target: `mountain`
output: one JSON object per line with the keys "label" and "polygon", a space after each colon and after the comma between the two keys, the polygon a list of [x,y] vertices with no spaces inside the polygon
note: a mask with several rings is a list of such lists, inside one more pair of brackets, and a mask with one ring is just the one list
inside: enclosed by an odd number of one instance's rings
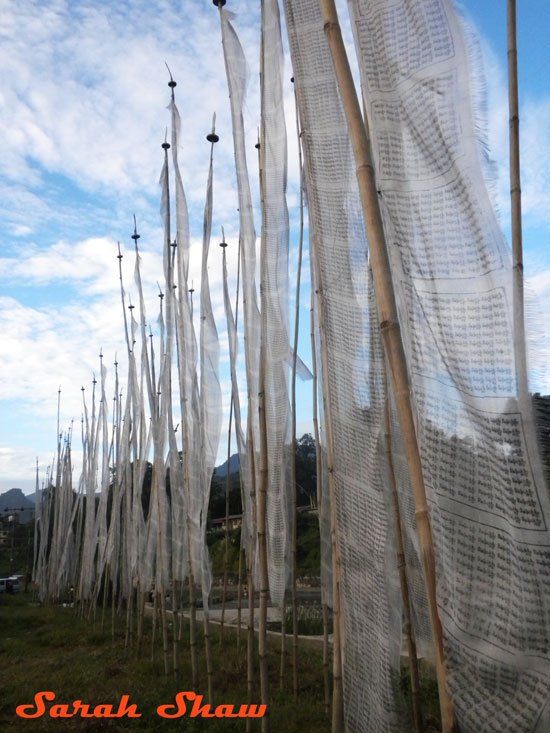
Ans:
{"label": "mountain", "polygon": [[31,521],[34,517],[34,513],[35,505],[33,500],[29,497],[24,495],[22,490],[18,488],[13,488],[0,494],[0,516],[4,517],[12,513],[17,514],[19,523],[25,523]]}
{"label": "mountain", "polygon": [[[238,454],[235,454],[230,457],[229,462],[229,471],[230,475],[231,475],[239,471],[239,458]],[[226,477],[227,473],[227,460],[224,463],[214,469],[214,476],[218,478],[222,478]]]}

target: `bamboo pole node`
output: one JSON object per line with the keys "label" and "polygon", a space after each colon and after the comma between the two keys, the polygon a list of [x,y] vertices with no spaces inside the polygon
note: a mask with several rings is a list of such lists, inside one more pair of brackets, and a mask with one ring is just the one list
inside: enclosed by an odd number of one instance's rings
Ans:
{"label": "bamboo pole node", "polygon": [[400,328],[399,323],[398,321],[390,320],[385,320],[380,323],[380,328],[381,332],[385,332],[398,329]]}

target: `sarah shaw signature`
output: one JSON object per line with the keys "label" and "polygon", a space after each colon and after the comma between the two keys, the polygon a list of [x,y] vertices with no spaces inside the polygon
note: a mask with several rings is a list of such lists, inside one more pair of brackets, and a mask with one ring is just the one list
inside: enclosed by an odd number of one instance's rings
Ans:
{"label": "sarah shaw signature", "polygon": [[[157,707],[157,715],[166,718],[179,718],[187,714],[191,717],[216,718],[259,718],[264,716],[267,706],[254,704],[235,706],[231,704],[221,704],[212,709],[210,704],[202,704],[203,696],[190,691],[181,691],[175,695],[175,704],[161,705]],[[129,695],[123,695],[116,710],[114,705],[108,704],[100,704],[93,707],[90,712],[90,704],[83,704],[81,700],[76,700],[69,704],[59,704],[49,705],[48,713],[51,718],[68,718],[76,716],[83,718],[116,718],[123,717],[134,718],[141,717],[142,713],[138,712],[136,704],[129,704]],[[36,693],[34,697],[34,704],[17,706],[16,713],[20,718],[39,718],[46,713],[46,700],[50,703],[55,700],[55,693],[51,691],[42,691]],[[186,700],[193,703],[188,714]]]}

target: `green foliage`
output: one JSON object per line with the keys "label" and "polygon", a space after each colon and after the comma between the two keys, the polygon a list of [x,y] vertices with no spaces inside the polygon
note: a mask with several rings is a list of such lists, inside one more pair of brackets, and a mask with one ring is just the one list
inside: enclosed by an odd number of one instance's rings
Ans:
{"label": "green foliage", "polygon": [[[7,544],[0,547],[0,577],[7,577],[15,573],[25,575],[32,572],[34,532],[34,525],[32,521],[24,524],[9,524],[8,529]],[[22,590],[24,585],[22,580]]]}
{"label": "green foliage", "polygon": [[318,513],[300,512],[297,515],[297,576],[300,577],[313,575],[320,576],[320,534]]}

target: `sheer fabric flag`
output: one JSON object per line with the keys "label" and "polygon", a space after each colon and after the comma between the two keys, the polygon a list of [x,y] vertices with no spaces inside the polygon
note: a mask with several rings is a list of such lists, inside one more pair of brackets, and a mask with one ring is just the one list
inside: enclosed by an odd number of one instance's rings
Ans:
{"label": "sheer fabric flag", "polygon": [[231,301],[228,288],[227,265],[224,247],[223,254],[223,276],[224,306],[226,315],[230,362],[231,380],[235,422],[235,428],[239,457],[239,467],[242,491],[241,497],[243,512],[241,535],[247,558],[250,552],[251,523],[252,513],[250,490],[251,481],[250,474],[250,464],[245,437],[242,426],[240,403],[236,368],[238,349],[238,342],[236,325],[232,310]]}
{"label": "sheer fabric flag", "polygon": [[171,133],[171,144],[173,165],[176,172],[176,198],[177,246],[176,266],[178,280],[176,318],[176,334],[182,427],[182,437],[184,497],[187,535],[186,539],[189,552],[187,559],[196,583],[200,580],[202,564],[201,511],[202,507],[201,494],[201,465],[200,452],[201,448],[199,390],[197,372],[197,346],[192,314],[188,283],[189,223],[187,204],[179,170],[177,155],[180,126],[180,115],[173,96],[170,105],[172,126]]}
{"label": "sheer fabric flag", "polygon": [[400,598],[395,592],[396,560],[393,550],[389,496],[381,477],[384,396],[383,359],[377,324],[373,317],[373,295],[368,266],[367,244],[346,121],[337,90],[330,52],[326,41],[319,3],[315,0],[286,0],[285,9],[301,124],[307,187],[310,233],[318,275],[319,307],[327,369],[323,371],[327,439],[332,442],[338,542],[341,560],[341,604],[344,622],[343,637],[344,707],[346,726],[351,731],[400,731],[407,728],[401,717],[402,706],[395,680],[399,678],[401,625]]}
{"label": "sheer fabric flag", "polygon": [[281,607],[289,578],[291,557],[290,546],[291,531],[294,514],[290,481],[291,424],[288,363],[289,348],[288,301],[288,264],[289,224],[286,197],[287,163],[287,143],[282,80],[284,67],[278,0],[267,0],[263,3],[262,20],[262,150],[262,316],[265,324],[264,365],[264,387],[266,418],[268,473],[267,504],[268,573],[271,602]]}
{"label": "sheer fabric flag", "polygon": [[317,406],[317,420],[314,424],[316,444],[317,497],[320,537],[320,564],[321,598],[323,604],[331,608],[333,604],[333,575],[330,494],[323,400],[323,383],[321,345],[321,335],[319,325],[318,300],[316,295],[317,289],[314,264],[313,260],[315,253],[311,246],[309,253],[310,261],[311,318],[312,340],[312,359],[316,393],[313,397],[314,402]]}
{"label": "sheer fabric flag", "polygon": [[[243,51],[235,30],[230,21],[230,14],[222,7],[220,11],[222,36],[225,64],[230,97],[233,137],[238,193],[240,230],[244,323],[245,354],[248,400],[247,419],[248,427],[246,436],[248,449],[250,472],[250,484],[247,488],[249,493],[258,484],[259,468],[259,438],[258,391],[260,341],[260,316],[258,307],[255,281],[256,261],[256,237],[254,225],[252,201],[246,160],[243,115],[242,111],[246,84],[246,63]],[[252,515],[250,518],[251,542],[256,543],[256,533],[254,508],[251,504]],[[251,546],[249,559],[255,553]]]}
{"label": "sheer fabric flag", "polygon": [[210,485],[216,460],[221,429],[222,407],[222,399],[219,375],[219,349],[218,334],[211,305],[208,271],[208,258],[211,234],[213,195],[213,151],[214,143],[211,143],[211,150],[204,215],[200,305],[200,351],[201,373],[200,404],[201,456],[201,499],[202,503],[201,522],[202,544],[202,580],[203,608],[207,610],[211,584],[211,572],[206,541],[206,523],[210,493]]}
{"label": "sheer fabric flag", "polygon": [[410,0],[406,3],[350,0],[385,228],[417,413],[417,427],[436,550],[438,606],[444,632],[448,682],[460,729],[492,731],[541,731],[549,729],[550,633],[550,502],[538,451],[525,374],[514,352],[512,259],[499,228],[483,179],[472,109],[467,47],[459,20],[449,0]]}

